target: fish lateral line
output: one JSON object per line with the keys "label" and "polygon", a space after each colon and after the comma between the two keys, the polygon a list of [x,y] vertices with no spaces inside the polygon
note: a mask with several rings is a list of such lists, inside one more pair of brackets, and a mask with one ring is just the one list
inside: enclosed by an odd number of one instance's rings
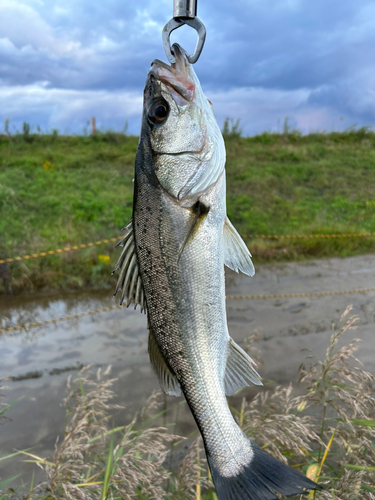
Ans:
{"label": "fish lateral line", "polygon": [[195,215],[186,237],[178,252],[177,265],[186,246],[189,241],[193,236],[193,234],[197,229],[199,225],[204,219],[207,215],[209,213],[210,207],[206,205],[198,199],[196,203],[191,207],[189,208]]}

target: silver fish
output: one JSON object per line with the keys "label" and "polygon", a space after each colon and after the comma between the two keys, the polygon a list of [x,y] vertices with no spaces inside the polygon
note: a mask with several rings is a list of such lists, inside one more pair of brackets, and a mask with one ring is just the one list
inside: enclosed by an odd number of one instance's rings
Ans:
{"label": "silver fish", "polygon": [[212,476],[219,499],[276,500],[275,492],[288,496],[303,493],[319,487],[304,476],[271,457],[248,439],[233,419],[225,397],[250,384],[262,384],[253,361],[229,336],[226,316],[224,266],[252,276],[254,271],[249,250],[226,215],[225,166],[226,153],[223,138],[214,116],[212,105],[204,95],[199,82],[183,50],[176,43],[173,47],[176,63],[171,66],[157,60],[153,62],[146,81],[141,136],[136,156],[135,169],[133,216],[120,243],[123,249],[115,268],[121,270],[116,290],[122,289],[122,299],[147,311],[149,327],[149,355],[162,388],[167,394],[177,396],[184,395],[202,435]]}

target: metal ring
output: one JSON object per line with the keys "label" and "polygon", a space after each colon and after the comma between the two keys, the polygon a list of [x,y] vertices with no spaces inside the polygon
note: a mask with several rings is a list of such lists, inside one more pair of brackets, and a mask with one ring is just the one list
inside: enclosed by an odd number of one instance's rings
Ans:
{"label": "metal ring", "polygon": [[187,55],[187,58],[190,63],[193,64],[198,60],[202,51],[205,41],[206,35],[206,31],[205,27],[202,22],[199,18],[195,17],[196,18],[173,18],[167,23],[163,29],[162,33],[162,37],[164,49],[167,57],[170,63],[175,63],[175,58],[172,52],[170,44],[170,36],[173,31],[178,28],[185,24],[189,25],[196,30],[198,34],[198,38],[194,53],[191,55]]}

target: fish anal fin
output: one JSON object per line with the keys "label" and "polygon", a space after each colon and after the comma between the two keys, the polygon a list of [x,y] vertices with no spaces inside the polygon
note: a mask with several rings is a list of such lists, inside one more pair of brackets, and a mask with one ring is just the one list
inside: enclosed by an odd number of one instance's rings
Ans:
{"label": "fish anal fin", "polygon": [[236,272],[240,271],[246,275],[253,276],[255,272],[251,257],[251,253],[243,240],[228,218],[226,216],[223,232],[224,254],[224,264],[229,268]]}
{"label": "fish anal fin", "polygon": [[163,356],[157,343],[154,335],[152,331],[153,330],[149,330],[148,349],[151,363],[155,372],[158,377],[160,385],[162,389],[167,395],[172,396],[178,397],[182,394],[181,390],[180,385],[175,375],[168,366]]}
{"label": "fish anal fin", "polygon": [[135,245],[132,219],[124,229],[126,231],[125,235],[116,246],[122,246],[122,251],[116,263],[112,274],[120,268],[120,272],[114,295],[120,290],[122,291],[121,304],[126,300],[127,306],[134,304],[135,308],[140,304],[141,311],[146,309],[144,292],[138,266],[138,262],[135,249]]}
{"label": "fish anal fin", "polygon": [[226,396],[229,396],[246,386],[253,384],[258,385],[263,385],[259,375],[255,369],[255,364],[248,354],[237,344],[230,337],[229,341],[226,368],[224,382]]}

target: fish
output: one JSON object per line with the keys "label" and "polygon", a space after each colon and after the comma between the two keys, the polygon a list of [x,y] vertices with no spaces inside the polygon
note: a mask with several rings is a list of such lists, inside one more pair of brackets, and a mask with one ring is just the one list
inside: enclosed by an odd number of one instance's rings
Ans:
{"label": "fish", "polygon": [[162,388],[170,396],[184,396],[201,433],[210,470],[219,500],[277,500],[276,493],[288,496],[302,494],[320,487],[313,481],[270,456],[246,436],[235,421],[228,406],[227,397],[249,384],[262,385],[262,381],[250,356],[230,337],[227,328],[224,266],[252,277],[254,270],[250,251],[226,215],[225,147],[223,137],[215,117],[212,104],[204,95],[199,81],[184,51],[178,44],[173,44],[175,63],[168,65],[158,59],[152,62],[145,85],[141,131],[135,162],[133,215],[119,244],[123,249],[113,271],[120,270],[115,294],[121,289],[121,303],[138,305],[147,313],[149,334],[148,345],[150,360]]}

